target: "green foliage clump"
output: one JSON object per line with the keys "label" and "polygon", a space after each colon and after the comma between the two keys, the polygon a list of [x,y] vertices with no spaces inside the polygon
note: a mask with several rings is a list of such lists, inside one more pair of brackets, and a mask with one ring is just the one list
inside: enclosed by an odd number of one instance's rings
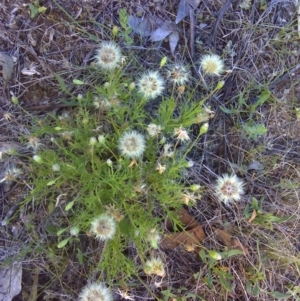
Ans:
{"label": "green foliage clump", "polygon": [[[157,231],[158,240],[162,231],[160,222],[167,218],[176,219],[174,211],[186,202],[184,194],[188,189],[183,181],[189,164],[187,157],[198,138],[208,130],[208,124],[201,127],[198,124],[198,116],[204,114],[203,101],[194,100],[193,92],[189,92],[189,97],[183,102],[175,96],[176,90],[172,89],[170,95],[165,94],[154,108],[148,109],[148,100],[143,97],[136,85],[137,79],[126,73],[126,67],[120,63],[115,70],[103,70],[95,67],[92,72],[94,77],[99,79],[97,84],[86,91],[85,95],[73,96],[71,102],[76,107],[73,111],[59,115],[51,115],[40,121],[32,135],[43,142],[44,146],[36,148],[36,152],[31,165],[33,191],[28,200],[33,197],[47,207],[50,216],[59,205],[65,214],[55,232],[57,236],[57,248],[63,248],[72,245],[78,234],[92,236],[85,239],[96,240],[91,230],[91,222],[98,216],[106,214],[114,218],[117,224],[113,237],[106,241],[97,270],[105,271],[106,279],[114,279],[119,276],[125,279],[137,273],[140,268],[126,254],[129,246],[134,246],[141,264],[149,253],[157,243],[148,234]],[[130,147],[141,147],[134,143],[143,145],[139,154],[130,156]],[[133,140],[123,144],[119,143],[128,133],[133,135]],[[60,77],[56,75],[63,90],[67,92],[67,86]],[[72,81],[81,85],[87,84],[83,79]],[[194,134],[188,131],[194,123]],[[127,152],[121,148],[128,147]],[[53,229],[49,224],[47,230]]]}

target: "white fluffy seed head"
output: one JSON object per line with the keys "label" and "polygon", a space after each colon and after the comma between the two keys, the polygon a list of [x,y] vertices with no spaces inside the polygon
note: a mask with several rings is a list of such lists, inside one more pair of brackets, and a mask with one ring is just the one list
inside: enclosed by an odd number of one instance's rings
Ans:
{"label": "white fluffy seed head", "polygon": [[99,48],[96,50],[96,54],[94,58],[95,60],[96,65],[103,69],[108,70],[112,70],[116,68],[119,64],[121,61],[122,55],[120,47],[115,43],[111,41],[106,41],[108,42],[103,42],[101,43]]}
{"label": "white fluffy seed head", "polygon": [[159,258],[152,258],[148,260],[147,260],[144,267],[144,272],[149,275],[157,275],[163,277],[165,277],[165,272],[164,265],[161,259]]}
{"label": "white fluffy seed head", "polygon": [[185,141],[189,141],[190,139],[189,135],[188,134],[187,130],[186,130],[181,126],[178,128],[174,128],[174,135],[178,141],[184,142]]}
{"label": "white fluffy seed head", "polygon": [[120,152],[123,156],[128,157],[134,159],[139,158],[143,155],[145,148],[145,139],[143,135],[134,130],[133,131],[125,132],[120,138],[118,142],[118,147]]}
{"label": "white fluffy seed head", "polygon": [[177,85],[183,85],[188,81],[190,74],[188,70],[182,65],[178,64],[176,64],[168,69],[167,73],[167,77],[171,80],[170,81]]}
{"label": "white fluffy seed head", "polygon": [[79,301],[112,301],[113,299],[111,291],[102,283],[90,283],[84,287],[79,295]]}
{"label": "white fluffy seed head", "polygon": [[219,200],[223,202],[227,205],[232,202],[240,200],[242,195],[244,194],[244,190],[243,188],[244,184],[242,180],[237,177],[236,175],[231,175],[225,174],[219,177],[218,178],[215,187],[215,192],[219,199]]}
{"label": "white fluffy seed head", "polygon": [[152,123],[147,126],[147,131],[149,135],[149,136],[153,137],[157,136],[161,133],[162,129],[163,128],[159,125],[157,125]]}
{"label": "white fluffy seed head", "polygon": [[204,55],[200,61],[201,67],[205,74],[217,75],[219,76],[223,71],[224,67],[224,63],[220,56],[213,54],[209,55]]}
{"label": "white fluffy seed head", "polygon": [[137,85],[138,87],[138,92],[146,99],[153,99],[157,97],[162,94],[163,91],[165,86],[164,87],[165,82],[161,75],[156,71],[149,71],[145,73],[144,73],[138,81]]}
{"label": "white fluffy seed head", "polygon": [[113,217],[112,217],[107,214],[102,214],[97,217],[94,218],[91,223],[91,231],[94,236],[98,239],[103,241],[111,239],[114,235],[116,231],[116,223]]}

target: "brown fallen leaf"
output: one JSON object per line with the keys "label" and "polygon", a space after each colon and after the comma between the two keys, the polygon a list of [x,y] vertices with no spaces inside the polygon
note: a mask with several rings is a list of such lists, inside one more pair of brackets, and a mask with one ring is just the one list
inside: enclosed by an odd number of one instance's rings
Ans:
{"label": "brown fallen leaf", "polygon": [[168,235],[163,238],[161,242],[161,247],[165,249],[173,249],[180,245],[184,245],[187,249],[191,248],[189,247],[195,245],[199,245],[200,242],[204,240],[206,236],[202,227],[198,222],[198,226],[190,230],[180,232]]}
{"label": "brown fallen leaf", "polygon": [[247,221],[250,223],[256,218],[257,214],[256,210],[253,210],[252,214],[249,220]]}
{"label": "brown fallen leaf", "polygon": [[[161,243],[161,247],[165,249],[173,249],[182,244],[187,250],[194,250],[198,249],[195,246],[199,245],[200,242],[204,240],[206,236],[204,231],[201,225],[195,218],[190,215],[186,209],[182,208],[177,211],[180,222],[185,226],[183,231],[174,233],[166,236],[162,239]],[[167,224],[167,228],[171,231],[173,230],[173,225],[169,219],[166,224]]]}
{"label": "brown fallen leaf", "polygon": [[225,230],[218,229],[216,228],[212,228],[214,229],[214,233],[217,239],[223,242],[225,246],[226,246],[230,249],[238,249],[244,252],[245,255],[249,255],[249,252],[246,247],[244,247],[242,243],[236,238],[232,236]]}

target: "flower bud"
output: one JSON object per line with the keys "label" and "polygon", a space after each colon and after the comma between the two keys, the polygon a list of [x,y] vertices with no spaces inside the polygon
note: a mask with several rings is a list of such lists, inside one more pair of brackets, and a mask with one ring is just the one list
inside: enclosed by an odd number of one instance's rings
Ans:
{"label": "flower bud", "polygon": [[197,184],[194,184],[189,187],[190,189],[190,190],[194,191],[198,191],[201,187],[201,186]]}
{"label": "flower bud", "polygon": [[104,135],[99,135],[98,137],[98,141],[100,144],[104,144],[105,143],[105,139],[106,140]]}
{"label": "flower bud", "polygon": [[97,144],[97,139],[95,137],[91,137],[89,141],[89,145],[94,146]]}
{"label": "flower bud", "polygon": [[40,164],[44,161],[43,160],[39,155],[34,155],[33,158],[34,161]]}
{"label": "flower bud", "polygon": [[209,123],[207,122],[203,124],[200,129],[200,135],[202,135],[206,133],[208,131],[209,127]]}
{"label": "flower bud", "polygon": [[129,86],[129,90],[131,91],[135,89],[135,85],[136,86],[134,82],[131,82]]}
{"label": "flower bud", "polygon": [[112,34],[114,37],[118,34],[119,30],[120,29],[116,26],[114,26],[112,30]]}
{"label": "flower bud", "polygon": [[76,226],[74,226],[70,228],[70,235],[74,236],[78,236],[78,235],[80,231],[80,229]]}
{"label": "flower bud", "polygon": [[222,87],[223,89],[223,87],[225,83],[224,79],[223,81],[219,81],[216,87],[217,90],[220,90]]}
{"label": "flower bud", "polygon": [[55,163],[52,167],[52,169],[55,173],[56,172],[60,171],[60,165],[57,163]]}

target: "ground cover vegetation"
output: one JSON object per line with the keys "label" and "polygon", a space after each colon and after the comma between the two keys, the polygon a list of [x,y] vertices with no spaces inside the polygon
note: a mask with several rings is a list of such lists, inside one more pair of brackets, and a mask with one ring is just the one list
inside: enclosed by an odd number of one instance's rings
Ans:
{"label": "ground cover vegetation", "polygon": [[53,1],[5,1],[1,4],[0,63],[2,69],[0,167],[1,208],[0,283],[0,298],[8,300],[300,300],[299,266],[300,114],[298,1],[149,1],[145,2],[103,1]]}

